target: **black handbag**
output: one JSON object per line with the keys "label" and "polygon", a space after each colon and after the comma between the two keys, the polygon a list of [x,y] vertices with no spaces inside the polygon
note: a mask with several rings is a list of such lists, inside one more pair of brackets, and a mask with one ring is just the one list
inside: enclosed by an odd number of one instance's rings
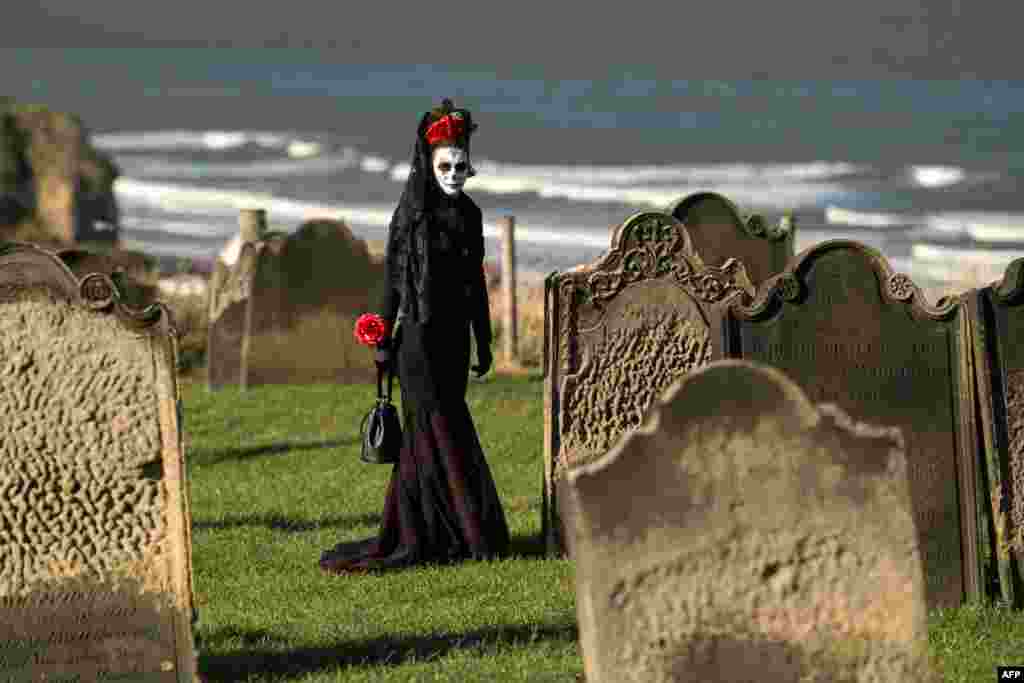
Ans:
{"label": "black handbag", "polygon": [[363,419],[360,426],[361,444],[360,460],[370,464],[389,464],[397,462],[402,442],[402,428],[397,409],[391,402],[393,373],[388,363],[387,376],[387,396],[383,393],[382,384],[384,369],[378,366],[377,381],[377,396],[375,404]]}

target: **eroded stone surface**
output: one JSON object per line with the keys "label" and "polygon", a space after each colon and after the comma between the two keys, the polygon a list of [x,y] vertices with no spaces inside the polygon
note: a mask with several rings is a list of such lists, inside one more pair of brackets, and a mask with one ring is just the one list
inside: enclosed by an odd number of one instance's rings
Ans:
{"label": "eroded stone surface", "polygon": [[1011,511],[1014,533],[1011,542],[1017,551],[1024,553],[1024,369],[1007,372],[1006,396],[1007,420],[1009,447],[1008,458],[1011,488],[1014,494],[1011,500]]}
{"label": "eroded stone surface", "polygon": [[572,391],[567,394],[563,402],[563,421],[562,446],[567,456],[559,461],[556,475],[570,464],[578,464],[588,457],[605,453],[621,435],[638,426],[651,403],[680,375],[703,366],[710,360],[711,352],[708,329],[706,324],[671,313],[664,317],[652,319],[640,327],[625,327],[610,332],[606,340],[591,351],[591,359],[574,379]]}
{"label": "eroded stone surface", "polygon": [[812,406],[794,383],[776,370],[742,361],[714,363],[676,381],[649,413],[644,425],[619,442],[609,454],[569,472],[563,504],[571,521],[571,547],[576,566],[579,627],[587,678],[589,682],[774,681],[928,681],[923,575],[908,491],[906,462],[899,430],[853,424],[839,408]]}
{"label": "eroded stone surface", "polygon": [[0,304],[0,680],[16,673],[18,680],[57,680],[57,674],[101,681],[101,672],[144,675],[152,681],[185,681],[191,661],[191,641],[185,642],[191,604],[187,539],[182,472],[165,473],[168,442],[162,424],[173,431],[174,395],[166,394],[172,360],[154,352],[153,338],[128,331],[111,316],[37,295]]}
{"label": "eroded stone surface", "polygon": [[808,249],[759,295],[760,301],[750,308],[740,305],[729,308],[727,331],[731,355],[781,368],[816,403],[834,403],[861,420],[900,427],[905,440],[912,505],[920,537],[929,606],[954,607],[979,591],[978,519],[975,498],[976,457],[973,384],[966,358],[970,353],[970,342],[962,326],[967,311],[956,301],[936,310],[921,302],[911,281],[892,272],[881,254],[855,242],[835,240]]}
{"label": "eroded stone surface", "polygon": [[717,339],[710,334],[711,313],[735,297],[752,296],[755,290],[742,263],[734,259],[709,267],[694,253],[685,227],[670,215],[657,212],[641,212],[629,218],[615,230],[610,251],[598,261],[552,276],[546,283],[545,366],[545,447],[544,532],[549,553],[562,551],[557,500],[558,482],[567,470],[607,452],[617,439],[638,425],[651,402],[673,379],[705,364],[714,355]]}

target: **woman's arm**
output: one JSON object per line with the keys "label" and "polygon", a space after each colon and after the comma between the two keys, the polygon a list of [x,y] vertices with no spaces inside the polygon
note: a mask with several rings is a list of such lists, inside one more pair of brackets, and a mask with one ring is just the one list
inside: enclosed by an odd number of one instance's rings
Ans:
{"label": "woman's arm", "polygon": [[485,247],[482,226],[482,213],[475,207],[472,230],[473,245],[470,264],[471,271],[470,289],[471,287],[470,312],[474,336],[476,341],[478,351],[484,349],[489,355],[492,339],[492,331],[490,315],[489,296],[483,266]]}
{"label": "woman's arm", "polygon": [[398,266],[398,236],[401,207],[398,207],[393,215],[389,229],[384,264],[384,272],[383,295],[379,307],[380,315],[387,322],[388,335],[378,345],[378,349],[387,351],[391,348],[392,337],[401,301],[401,293],[396,285],[399,279],[396,272]]}

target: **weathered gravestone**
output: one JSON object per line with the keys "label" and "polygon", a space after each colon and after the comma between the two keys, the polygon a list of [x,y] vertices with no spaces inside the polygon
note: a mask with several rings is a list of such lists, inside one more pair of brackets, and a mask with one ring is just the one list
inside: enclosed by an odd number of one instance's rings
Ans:
{"label": "weathered gravestone", "polygon": [[665,210],[685,225],[695,250],[707,264],[717,265],[732,257],[743,263],[752,282],[757,286],[768,278],[782,271],[794,255],[795,225],[792,221],[771,226],[760,214],[741,216],[738,207],[721,195],[711,192],[700,192],[681,198]]}
{"label": "weathered gravestone", "polygon": [[588,683],[867,681],[920,681],[929,678],[923,577],[909,497],[905,457],[899,429],[855,424],[835,405],[814,406],[796,384],[777,369],[743,361],[719,361],[679,379],[656,402],[641,428],[629,434],[602,458],[570,471],[561,503],[570,521],[569,547],[575,561],[580,641]]}
{"label": "weathered gravestone", "polygon": [[965,598],[981,597],[980,556],[988,557],[981,547],[974,400],[971,354],[966,311],[957,300],[945,299],[932,308],[907,276],[893,272],[884,257],[874,249],[855,242],[834,239],[803,251],[782,273],[768,281],[750,306],[737,301],[724,316],[728,356],[775,365],[796,381],[814,402],[833,402],[864,421],[899,426],[906,442],[911,499],[920,535],[929,606],[957,606]]}
{"label": "weathered gravestone", "polygon": [[983,289],[970,291],[965,297],[971,310],[975,366],[989,495],[995,535],[994,539],[1002,596],[1006,602],[1020,607],[1024,602],[1024,258],[1010,263],[1001,281]]}
{"label": "weathered gravestone", "polygon": [[90,274],[79,280],[56,255],[27,244],[0,243],[0,500],[0,680],[157,681],[180,683],[195,681],[189,508],[180,429],[180,405],[176,386],[174,334],[167,310],[159,303],[139,311],[122,306],[117,289],[105,274]]}
{"label": "weathered gravestone", "polygon": [[262,384],[332,382],[367,382],[376,379],[373,355],[353,338],[355,319],[378,306],[383,282],[383,262],[371,256],[364,242],[356,238],[344,224],[327,219],[306,222],[293,235],[269,234],[256,241],[243,243],[237,263],[230,270],[216,296],[211,287],[211,310],[210,387],[237,382],[246,387]]}
{"label": "weathered gravestone", "polygon": [[645,212],[633,215],[614,231],[610,251],[595,263],[548,276],[545,282],[545,411],[543,533],[548,553],[559,553],[562,547],[557,501],[557,484],[568,469],[603,454],[627,431],[639,425],[648,406],[674,379],[711,361],[718,345],[712,330],[720,329],[715,310],[733,296],[752,296],[755,290],[739,260],[729,259],[717,266],[708,266],[692,248],[686,229],[669,214]]}

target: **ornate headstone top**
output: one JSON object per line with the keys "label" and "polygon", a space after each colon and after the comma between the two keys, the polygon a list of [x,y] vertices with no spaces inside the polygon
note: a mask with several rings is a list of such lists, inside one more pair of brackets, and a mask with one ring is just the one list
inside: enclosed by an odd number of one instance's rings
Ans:
{"label": "ornate headstone top", "polygon": [[791,217],[785,217],[776,225],[771,225],[759,214],[742,215],[738,207],[725,197],[713,192],[699,192],[678,200],[666,208],[666,212],[685,225],[692,240],[692,248],[708,264],[717,265],[729,258],[735,258],[744,264],[753,283],[759,287],[761,282],[782,270],[794,253],[795,224]]}
{"label": "ornate headstone top", "polygon": [[90,273],[78,278],[57,254],[36,245],[28,243],[0,241],[0,302],[14,300],[33,291],[45,291],[51,295],[94,310],[112,313],[123,324],[134,331],[158,333],[174,330],[171,312],[164,304],[157,302],[140,309],[126,305],[117,286],[110,276],[102,273]]}

